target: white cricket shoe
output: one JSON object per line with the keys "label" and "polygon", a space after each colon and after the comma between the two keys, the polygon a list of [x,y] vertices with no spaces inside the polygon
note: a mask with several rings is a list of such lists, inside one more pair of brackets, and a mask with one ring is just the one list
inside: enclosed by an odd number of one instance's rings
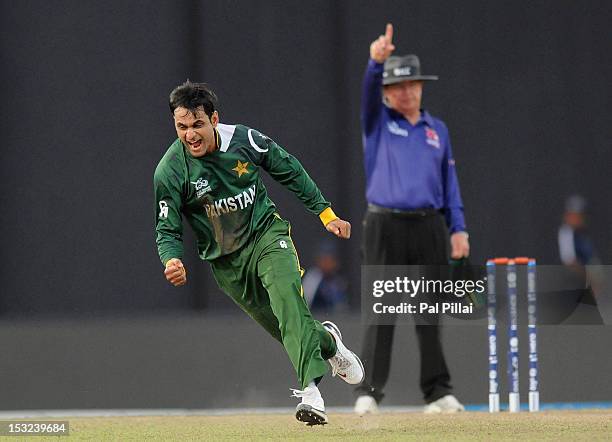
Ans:
{"label": "white cricket shoe", "polygon": [[324,402],[319,390],[315,384],[312,382],[303,390],[292,389],[292,397],[296,397],[302,399],[296,408],[296,419],[301,422],[305,422],[307,426],[320,425],[324,425],[328,423],[327,414],[326,416]]}
{"label": "white cricket shoe", "polygon": [[431,403],[427,404],[424,408],[424,413],[428,414],[445,413],[452,413],[461,412],[465,410],[464,406],[457,400],[455,396],[451,395],[447,395]]}
{"label": "white cricket shoe", "polygon": [[336,354],[328,360],[332,368],[332,376],[338,376],[346,382],[353,385],[361,383],[364,377],[364,370],[363,365],[359,358],[342,343],[342,336],[337,326],[330,321],[326,321],[321,324],[333,337],[335,341],[337,349]]}
{"label": "white cricket shoe", "polygon": [[357,398],[355,403],[354,412],[360,416],[370,413],[371,414],[376,414],[379,412],[377,403],[375,399],[371,396],[367,395],[362,395]]}

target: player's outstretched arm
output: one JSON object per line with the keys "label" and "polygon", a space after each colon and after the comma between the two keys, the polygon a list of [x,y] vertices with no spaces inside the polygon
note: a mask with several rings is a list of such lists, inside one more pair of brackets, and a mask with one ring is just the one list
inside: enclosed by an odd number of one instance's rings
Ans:
{"label": "player's outstretched arm", "polygon": [[164,273],[167,280],[176,287],[181,286],[185,284],[187,280],[186,275],[186,270],[181,260],[177,258],[172,258],[166,262]]}

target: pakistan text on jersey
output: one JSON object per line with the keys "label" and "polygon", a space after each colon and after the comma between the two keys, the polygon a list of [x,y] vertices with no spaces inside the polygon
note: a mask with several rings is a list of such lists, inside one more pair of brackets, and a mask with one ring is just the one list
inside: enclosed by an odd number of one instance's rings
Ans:
{"label": "pakistan text on jersey", "polygon": [[218,200],[213,203],[206,204],[204,205],[208,218],[218,217],[229,212],[234,212],[238,210],[243,210],[254,203],[256,191],[256,186],[254,185],[246,190],[234,196]]}

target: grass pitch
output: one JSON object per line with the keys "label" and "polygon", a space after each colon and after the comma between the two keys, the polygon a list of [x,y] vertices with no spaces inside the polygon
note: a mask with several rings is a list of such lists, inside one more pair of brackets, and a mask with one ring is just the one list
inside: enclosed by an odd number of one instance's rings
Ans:
{"label": "grass pitch", "polygon": [[[486,413],[469,412],[452,415],[426,415],[418,413],[384,414],[360,418],[351,414],[329,414],[330,423],[324,426],[308,427],[296,421],[293,415],[252,414],[229,416],[169,416],[135,417],[61,418],[70,422],[70,436],[65,438],[32,437],[36,441],[64,439],[98,441],[114,440],[155,441],[187,441],[252,440],[359,441],[383,440],[388,441],[480,441],[503,440],[521,441],[544,440],[550,441],[607,440],[612,439],[612,410],[586,411],[553,411],[534,414],[524,413],[515,414],[501,413],[493,415]],[[21,438],[7,437],[0,439],[14,441]]]}

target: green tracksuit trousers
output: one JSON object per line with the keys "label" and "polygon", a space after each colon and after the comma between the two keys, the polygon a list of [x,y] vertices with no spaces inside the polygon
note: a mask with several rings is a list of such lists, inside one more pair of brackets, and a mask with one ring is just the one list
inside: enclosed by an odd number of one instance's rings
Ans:
{"label": "green tracksuit trousers", "polygon": [[302,272],[294,245],[290,236],[290,223],[276,216],[267,230],[253,238],[238,251],[211,261],[214,276],[220,288],[224,291],[247,313],[283,345],[297,373],[298,381],[303,389],[312,381],[324,375],[328,369],[328,365],[325,361],[335,355],[336,349],[335,341],[319,322],[314,320],[305,301],[301,284]]}

